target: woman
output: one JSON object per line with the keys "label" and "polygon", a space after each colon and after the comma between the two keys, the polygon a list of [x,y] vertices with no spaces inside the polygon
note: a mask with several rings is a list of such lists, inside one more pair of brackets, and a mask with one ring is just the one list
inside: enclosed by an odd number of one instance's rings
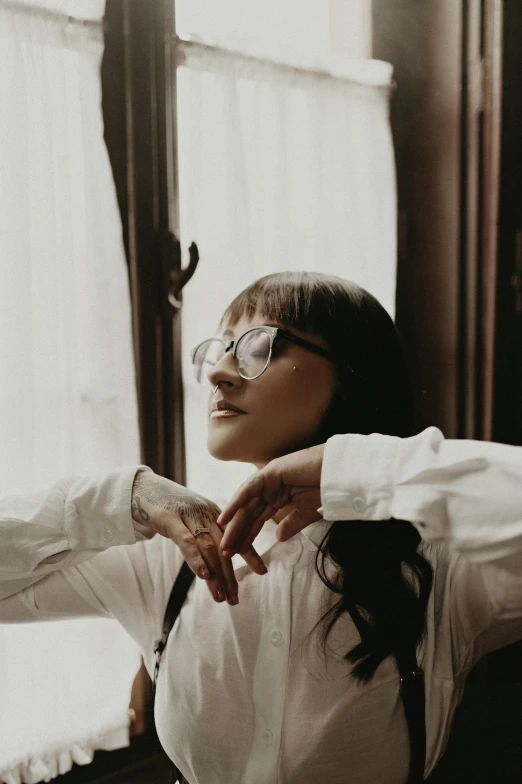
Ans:
{"label": "woman", "polygon": [[[232,560],[239,589],[239,605],[233,597],[215,606],[202,580],[193,585],[163,654],[156,695],[156,725],[164,748],[191,784],[262,784],[317,784],[405,784],[410,748],[393,652],[399,643],[418,644],[418,659],[426,674],[428,745],[425,771],[429,772],[442,754],[467,673],[481,654],[522,636],[522,599],[505,618],[484,586],[482,568],[448,554],[444,544],[423,544],[417,531],[406,522],[331,524],[318,519],[284,544],[275,539],[276,521],[267,521],[254,542],[269,571],[261,579],[236,555]],[[222,318],[222,339],[202,343],[193,353],[197,378],[210,381],[208,447],[217,459],[248,461],[260,468],[274,458],[345,432],[410,435],[412,424],[412,403],[407,375],[392,322],[374,298],[356,286],[331,277],[302,273],[286,273],[261,279],[236,298]],[[153,643],[160,635],[165,606],[183,560],[179,549],[164,536],[136,544],[110,548],[88,561],[45,577],[29,590],[0,602],[2,620],[21,621],[61,616],[101,615],[118,619],[138,643],[151,676],[154,668]],[[197,540],[218,543],[221,529],[211,521]],[[144,522],[154,500],[142,495],[134,512]]]}

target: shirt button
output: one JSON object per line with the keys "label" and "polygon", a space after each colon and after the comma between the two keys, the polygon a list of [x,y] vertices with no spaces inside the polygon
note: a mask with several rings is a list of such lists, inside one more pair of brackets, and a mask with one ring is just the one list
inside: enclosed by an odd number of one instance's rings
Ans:
{"label": "shirt button", "polygon": [[114,539],[114,535],[112,531],[108,528],[104,528],[102,536],[102,541],[106,543],[110,543]]}
{"label": "shirt button", "polygon": [[274,646],[278,646],[282,643],[283,639],[283,635],[279,629],[274,629],[270,634],[270,639],[272,643]]}
{"label": "shirt button", "polygon": [[266,730],[263,734],[263,739],[266,746],[268,746],[272,745],[273,737],[272,733],[268,730]]}
{"label": "shirt button", "polygon": [[365,501],[362,497],[358,496],[354,498],[352,502],[352,506],[355,511],[359,513],[363,513],[366,509],[367,505]]}

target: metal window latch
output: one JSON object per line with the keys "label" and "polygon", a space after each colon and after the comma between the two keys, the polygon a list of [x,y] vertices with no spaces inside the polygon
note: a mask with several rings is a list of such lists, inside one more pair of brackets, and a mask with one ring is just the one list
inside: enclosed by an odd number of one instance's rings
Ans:
{"label": "metal window latch", "polygon": [[189,262],[186,268],[182,268],[181,249],[181,245],[179,239],[171,232],[167,232],[163,238],[162,247],[163,258],[166,281],[167,301],[171,308],[177,311],[182,307],[181,294],[182,290],[193,275],[198,265],[199,259],[199,253],[197,245],[193,242],[189,248]]}

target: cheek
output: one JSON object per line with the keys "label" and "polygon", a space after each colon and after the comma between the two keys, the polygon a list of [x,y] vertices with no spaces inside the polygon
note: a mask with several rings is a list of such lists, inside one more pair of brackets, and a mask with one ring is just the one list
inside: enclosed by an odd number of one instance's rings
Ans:
{"label": "cheek", "polygon": [[297,373],[292,373],[291,379],[274,391],[271,401],[266,401],[265,411],[270,411],[269,419],[280,428],[282,433],[299,437],[308,437],[314,433],[320,425],[334,393],[334,380],[331,373],[320,375],[312,370],[308,371],[300,369]]}
{"label": "cheek", "polygon": [[251,390],[251,394],[245,394],[244,405],[249,412],[244,418],[226,422],[209,422],[207,447],[213,456],[222,460],[238,460],[248,462],[263,462],[303,447],[313,438],[320,426],[334,392],[334,378],[329,368],[300,367],[298,372],[294,372],[292,367],[282,370],[274,377],[267,376]]}

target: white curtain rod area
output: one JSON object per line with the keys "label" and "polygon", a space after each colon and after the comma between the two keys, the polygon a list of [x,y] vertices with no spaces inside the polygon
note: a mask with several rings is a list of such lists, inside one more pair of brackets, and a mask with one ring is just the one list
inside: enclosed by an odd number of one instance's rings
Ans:
{"label": "white curtain rod area", "polygon": [[287,81],[299,82],[307,79],[342,82],[359,86],[380,88],[389,90],[392,85],[393,68],[390,64],[379,60],[366,60],[338,58],[333,57],[328,62],[306,63],[280,61],[268,57],[250,54],[194,40],[186,40],[173,35],[171,41],[176,53],[177,66],[187,66],[204,70],[208,68],[214,71],[218,69],[240,68],[243,75],[259,79],[281,77]]}
{"label": "white curtain rod area", "polygon": [[4,10],[10,13],[29,18],[36,18],[55,23],[60,26],[64,27],[71,26],[84,28],[101,33],[103,32],[103,19],[86,19],[77,17],[58,10],[41,6],[20,2],[13,0],[0,0],[0,11]]}

